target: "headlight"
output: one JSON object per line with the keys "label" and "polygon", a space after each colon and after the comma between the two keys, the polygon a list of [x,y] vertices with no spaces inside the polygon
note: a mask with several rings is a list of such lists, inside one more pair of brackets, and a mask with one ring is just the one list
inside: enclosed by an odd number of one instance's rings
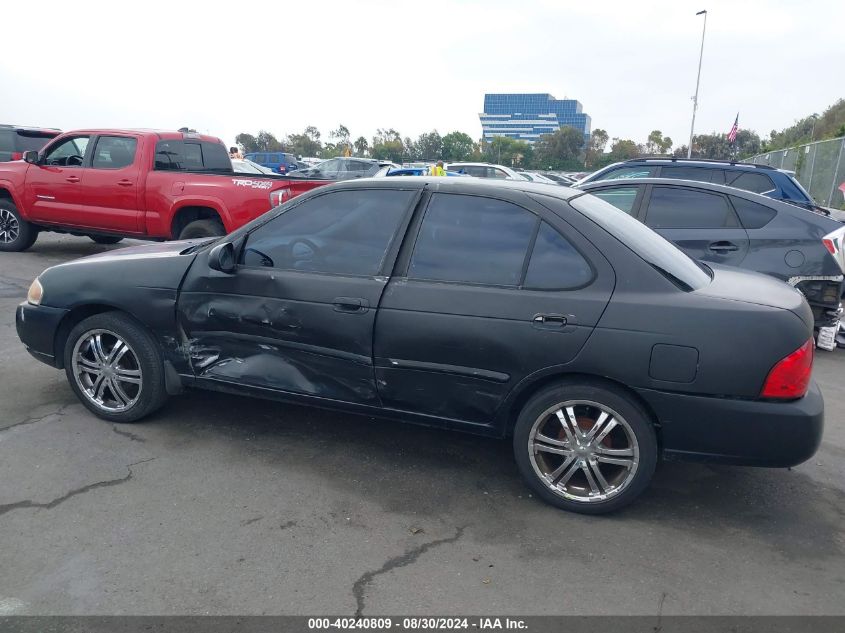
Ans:
{"label": "headlight", "polygon": [[42,298],[43,292],[43,288],[38,278],[36,278],[32,283],[28,291],[27,298],[28,303],[35,305],[40,305]]}

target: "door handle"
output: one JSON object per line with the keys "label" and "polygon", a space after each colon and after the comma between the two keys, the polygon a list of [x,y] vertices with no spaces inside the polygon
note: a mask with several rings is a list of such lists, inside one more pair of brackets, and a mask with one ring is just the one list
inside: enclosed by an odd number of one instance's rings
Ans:
{"label": "door handle", "polygon": [[131,186],[135,183],[134,182],[126,179],[124,179],[117,182],[118,185],[128,187],[126,186]]}
{"label": "door handle", "polygon": [[738,246],[732,242],[726,241],[721,241],[717,242],[714,242],[709,245],[709,250],[716,252],[730,252],[738,250]]}
{"label": "door handle", "polygon": [[365,299],[348,297],[335,297],[333,301],[334,310],[339,312],[350,313],[363,313],[368,311],[369,303]]}
{"label": "door handle", "polygon": [[66,181],[71,183],[75,183],[79,182],[80,178],[77,176],[70,176],[66,178]]}
{"label": "door handle", "polygon": [[560,314],[536,314],[532,320],[533,324],[538,326],[553,327],[561,328],[567,324],[567,317]]}

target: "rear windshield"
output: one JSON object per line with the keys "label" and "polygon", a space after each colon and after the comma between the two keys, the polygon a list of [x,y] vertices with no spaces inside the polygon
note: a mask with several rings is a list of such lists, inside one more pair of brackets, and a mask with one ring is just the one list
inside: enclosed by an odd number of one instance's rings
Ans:
{"label": "rear windshield", "polygon": [[627,246],[644,260],[680,286],[689,290],[696,290],[704,287],[710,283],[711,279],[705,269],[664,238],[640,222],[609,203],[588,193],[568,201],[572,206]]}
{"label": "rear windshield", "polygon": [[22,131],[18,131],[17,136],[17,152],[36,151],[40,151],[46,144],[50,140],[56,136],[56,134],[49,134],[34,132]]}

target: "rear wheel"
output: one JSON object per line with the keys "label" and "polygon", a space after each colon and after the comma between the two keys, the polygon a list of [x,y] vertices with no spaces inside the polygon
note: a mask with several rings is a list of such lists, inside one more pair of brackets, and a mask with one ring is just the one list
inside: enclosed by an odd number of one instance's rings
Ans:
{"label": "rear wheel", "polygon": [[108,245],[116,244],[123,240],[123,237],[119,236],[93,235],[88,236],[97,244]]}
{"label": "rear wheel", "polygon": [[38,228],[22,218],[15,204],[9,200],[0,200],[0,251],[13,252],[24,251],[33,245],[38,236]]}
{"label": "rear wheel", "polygon": [[599,514],[614,511],[632,502],[650,483],[657,461],[657,443],[654,427],[647,414],[637,402],[622,390],[608,385],[586,382],[568,382],[544,390],[532,397],[522,410],[514,429],[514,454],[521,473],[529,485],[541,498],[562,509],[588,514]]}
{"label": "rear wheel", "polygon": [[95,315],[83,320],[73,328],[68,337],[64,353],[65,370],[69,383],[80,400],[87,408],[100,417],[113,422],[134,422],[159,408],[167,398],[164,379],[163,360],[157,344],[148,331],[127,315],[117,312],[108,312]]}
{"label": "rear wheel", "polygon": [[209,237],[218,237],[226,234],[225,228],[220,220],[212,219],[203,219],[193,221],[186,225],[179,234],[179,240]]}

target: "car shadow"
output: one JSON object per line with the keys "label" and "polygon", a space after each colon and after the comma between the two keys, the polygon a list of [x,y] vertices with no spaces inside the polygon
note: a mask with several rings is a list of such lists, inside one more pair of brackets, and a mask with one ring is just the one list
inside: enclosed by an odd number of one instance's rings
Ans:
{"label": "car shadow", "polygon": [[597,531],[643,528],[678,531],[720,544],[727,538],[765,543],[785,558],[820,559],[843,549],[842,529],[845,510],[845,494],[839,489],[822,485],[800,470],[749,468],[709,464],[661,462],[651,486],[632,506],[610,516],[594,517],[562,512],[538,500],[524,484],[513,461],[511,442],[361,416],[216,393],[188,391],[144,425],[162,432],[157,440],[189,451],[191,443],[217,436],[242,447],[249,459],[265,460],[275,469],[301,471],[352,498],[380,505],[385,511],[440,518],[460,516],[465,523],[473,523],[476,537],[493,542],[513,542],[515,538],[534,539],[531,552],[548,552],[561,529],[584,523]]}

